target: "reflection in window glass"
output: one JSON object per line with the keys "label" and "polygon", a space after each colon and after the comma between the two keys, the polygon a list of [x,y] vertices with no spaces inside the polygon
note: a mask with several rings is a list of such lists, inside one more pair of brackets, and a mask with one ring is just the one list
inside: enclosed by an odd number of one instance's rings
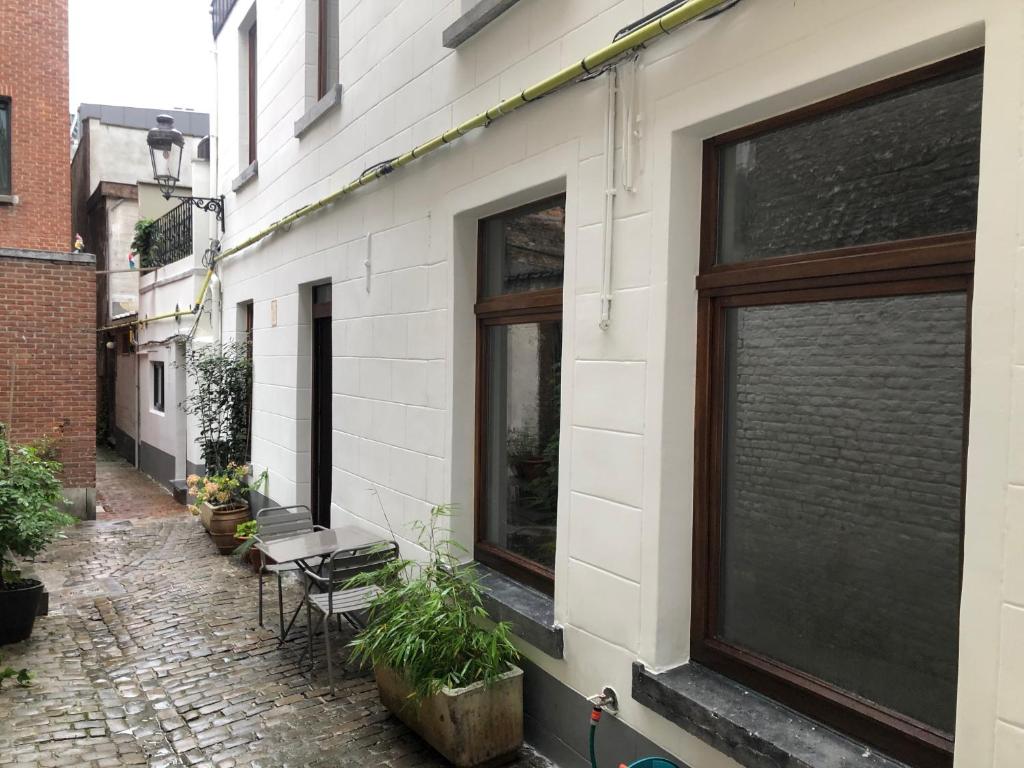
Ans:
{"label": "reflection in window glass", "polygon": [[318,70],[318,98],[322,97],[339,83],[340,50],[339,45],[340,24],[339,19],[339,0],[319,0],[318,44],[319,48],[318,55],[319,59]]}
{"label": "reflection in window glass", "polygon": [[564,197],[555,202],[549,201],[539,209],[523,209],[486,220],[484,230],[486,257],[482,265],[483,273],[481,297],[488,297],[562,287],[564,264],[564,240],[565,212]]}
{"label": "reflection in window glass", "polygon": [[0,194],[11,194],[12,183],[11,178],[11,123],[10,118],[11,112],[9,100],[0,98]]}
{"label": "reflection in window glass", "polygon": [[842,109],[722,147],[720,154],[720,213],[718,263],[735,263],[849,246],[973,230],[976,221],[982,86],[981,66],[945,75]]}
{"label": "reflection in window glass", "polygon": [[967,306],[965,293],[945,293],[726,309],[725,431],[723,448],[721,590],[718,630],[722,639],[779,661],[949,733],[953,731],[956,698],[961,542],[961,499]]}
{"label": "reflection in window glass", "polygon": [[506,550],[550,569],[554,568],[556,524],[562,330],[561,320],[510,325],[492,326],[487,329],[487,375],[485,540]]}

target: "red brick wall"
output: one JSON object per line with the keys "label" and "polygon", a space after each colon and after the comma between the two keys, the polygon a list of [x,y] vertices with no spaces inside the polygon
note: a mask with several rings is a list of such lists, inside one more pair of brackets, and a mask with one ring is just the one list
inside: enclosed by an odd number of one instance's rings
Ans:
{"label": "red brick wall", "polygon": [[12,193],[21,200],[17,205],[0,204],[0,247],[68,251],[73,243],[70,220],[70,146],[69,141],[67,0],[0,0],[0,96],[11,97],[12,149]]}
{"label": "red brick wall", "polygon": [[64,485],[72,488],[95,487],[95,372],[95,265],[51,262],[29,259],[0,257],[0,421],[9,424],[15,441],[29,442],[60,427],[64,435],[57,440],[59,458],[64,464]]}

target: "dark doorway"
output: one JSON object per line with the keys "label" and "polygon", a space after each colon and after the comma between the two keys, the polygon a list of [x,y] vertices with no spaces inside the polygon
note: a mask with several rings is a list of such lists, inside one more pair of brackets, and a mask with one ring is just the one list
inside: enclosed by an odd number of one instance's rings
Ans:
{"label": "dark doorway", "polygon": [[313,286],[312,333],[312,406],[311,507],[315,523],[330,528],[332,453],[332,377],[331,284]]}

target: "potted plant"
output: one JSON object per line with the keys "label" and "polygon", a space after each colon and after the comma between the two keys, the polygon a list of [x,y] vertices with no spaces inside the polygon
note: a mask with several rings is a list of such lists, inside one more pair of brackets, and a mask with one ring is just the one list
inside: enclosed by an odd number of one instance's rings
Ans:
{"label": "potted plant", "polygon": [[518,659],[508,623],[485,624],[487,615],[481,601],[480,587],[472,569],[460,567],[453,551],[458,545],[437,535],[440,521],[451,513],[448,507],[435,507],[428,524],[418,523],[419,540],[429,555],[424,563],[400,558],[377,572],[359,575],[350,582],[354,586],[376,583],[381,590],[369,608],[366,626],[351,643],[354,660],[372,665],[383,704],[458,768],[499,762],[516,754],[523,740],[522,670],[514,664]]}
{"label": "potted plant", "polygon": [[247,480],[250,470],[248,465],[230,462],[224,471],[202,477],[192,474],[187,479],[188,491],[196,499],[190,510],[199,517],[204,527],[212,537],[221,554],[231,554],[237,547],[234,536],[238,524],[249,520],[249,509],[248,496],[250,492],[259,488],[267,477],[266,471],[251,484]]}
{"label": "potted plant", "polygon": [[63,496],[58,476],[60,464],[41,458],[36,448],[9,444],[0,426],[0,618],[0,645],[27,639],[31,634],[44,584],[38,580],[22,577],[16,558],[32,558],[41,553],[74,520],[59,509]]}
{"label": "potted plant", "polygon": [[261,560],[260,552],[253,547],[256,541],[255,535],[259,532],[259,524],[255,519],[237,524],[234,539],[238,545],[233,553],[242,560],[248,562],[256,573],[260,572]]}

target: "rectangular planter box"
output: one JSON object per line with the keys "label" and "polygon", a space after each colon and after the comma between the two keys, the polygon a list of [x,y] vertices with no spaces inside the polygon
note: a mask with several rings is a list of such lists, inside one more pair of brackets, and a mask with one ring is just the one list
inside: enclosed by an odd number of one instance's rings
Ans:
{"label": "rectangular planter box", "polygon": [[401,720],[458,768],[500,764],[515,758],[523,740],[523,671],[514,665],[509,671],[488,688],[482,682],[460,689],[443,689],[441,693],[418,702],[409,698],[412,688],[395,671],[385,667],[375,667],[374,672],[382,703]]}

